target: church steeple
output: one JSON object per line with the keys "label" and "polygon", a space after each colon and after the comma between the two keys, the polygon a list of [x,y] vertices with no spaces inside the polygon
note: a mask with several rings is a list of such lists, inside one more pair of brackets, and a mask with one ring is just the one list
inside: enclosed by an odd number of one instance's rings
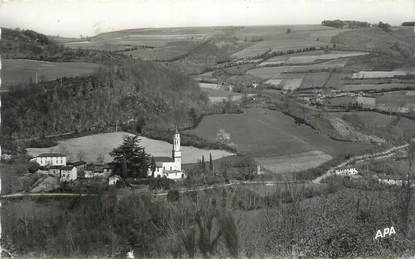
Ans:
{"label": "church steeple", "polygon": [[175,133],[173,139],[172,156],[172,157],[174,160],[179,171],[181,170],[181,157],[180,138],[180,134],[176,125]]}

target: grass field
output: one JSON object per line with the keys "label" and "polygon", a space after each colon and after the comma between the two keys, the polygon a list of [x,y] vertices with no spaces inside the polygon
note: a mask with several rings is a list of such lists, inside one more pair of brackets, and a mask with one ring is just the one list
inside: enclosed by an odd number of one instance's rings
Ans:
{"label": "grass field", "polygon": [[344,84],[338,85],[338,89],[345,91],[389,91],[394,90],[405,89],[410,88],[415,89],[415,85],[411,84],[399,83],[386,83],[384,84]]}
{"label": "grass field", "polygon": [[[95,162],[97,158],[101,153],[104,157],[106,163],[112,161],[111,156],[110,158],[109,153],[114,148],[118,146],[122,143],[122,139],[124,135],[133,135],[125,132],[115,132],[113,133],[105,133],[70,139],[60,141],[57,146],[50,148],[27,148],[28,154],[34,156],[42,153],[52,151],[61,152],[71,156],[75,159],[77,159],[78,154],[83,153],[85,162]],[[205,159],[209,157],[210,152],[214,160],[225,156],[233,155],[232,153],[222,150],[207,150],[186,146],[181,146],[182,154],[182,163],[195,163],[204,155]],[[171,156],[171,151],[172,145],[166,142],[143,137],[140,137],[142,146],[144,147],[146,152],[154,156]]]}
{"label": "grass field", "polygon": [[405,28],[388,32],[383,31],[378,28],[365,28],[363,29],[357,29],[344,32],[340,33],[333,37],[334,42],[341,44],[347,47],[352,49],[367,50],[384,50],[391,51],[391,47],[397,42],[413,49],[414,48],[412,39],[413,35],[413,28]]}
{"label": "grass field", "polygon": [[36,72],[38,73],[38,80],[43,81],[54,80],[63,77],[71,77],[89,74],[92,73],[98,69],[99,65],[93,63],[77,62],[51,62],[31,60],[21,59],[3,59],[2,62],[1,78],[4,85],[10,85],[20,83],[31,82],[29,81],[35,82]]}
{"label": "grass field", "polygon": [[309,52],[301,53],[297,53],[280,56],[273,57],[263,62],[258,65],[260,67],[265,66],[269,66],[287,64],[308,64],[320,61],[337,59],[342,58],[348,58],[358,56],[366,55],[369,53],[367,52],[339,51],[331,50],[329,51],[318,50]]}
{"label": "grass field", "polygon": [[309,127],[304,125],[297,125],[293,119],[277,111],[256,108],[247,110],[242,114],[228,114],[208,116],[204,118],[197,128],[188,132],[212,141],[216,141],[217,133],[221,128],[230,134],[230,141],[234,143],[238,151],[251,155],[259,161],[263,161],[270,168],[275,172],[291,171],[294,168],[288,168],[287,164],[292,163],[297,159],[301,159],[301,168],[310,168],[315,166],[317,161],[321,163],[336,155],[349,153],[368,148],[372,145],[348,143],[332,140],[327,137],[320,135],[315,131]]}
{"label": "grass field", "polygon": [[201,90],[207,94],[211,102],[216,103],[221,102],[225,100],[226,101],[229,97],[234,101],[238,100],[242,98],[242,95],[238,93],[232,92],[224,89],[216,84],[208,83],[200,83]]}
{"label": "grass field", "polygon": [[377,103],[392,104],[390,105],[402,106],[410,104],[415,104],[415,98],[414,91],[394,91],[396,92],[391,92],[380,94],[382,95],[377,95],[376,100]]}
{"label": "grass field", "polygon": [[407,135],[409,136],[415,134],[415,121],[403,117],[399,118],[394,115],[388,115],[375,112],[365,112],[350,112],[339,114],[344,120],[348,122],[356,128],[363,132],[376,135],[387,139],[398,140]]}
{"label": "grass field", "polygon": [[[247,27],[237,32],[236,36],[241,39],[250,40],[256,39],[259,41],[240,51],[233,54],[232,57],[238,59],[248,59],[262,54],[270,50],[273,51],[281,51],[294,50],[315,47],[324,47],[330,44],[330,39],[342,31],[337,29],[318,25],[294,25],[290,26],[259,26]],[[292,31],[290,33],[286,33],[288,28]]]}
{"label": "grass field", "polygon": [[319,72],[322,70],[329,70],[344,67],[346,63],[343,61],[331,60],[333,61],[328,61],[323,63],[308,65],[301,65],[270,67],[262,67],[253,69],[248,71],[247,73],[257,77],[265,79],[274,78],[278,78],[284,73],[305,73],[318,70]]}
{"label": "grass field", "polygon": [[310,168],[314,168],[332,159],[333,157],[321,151],[316,150],[312,150],[312,151],[275,157],[263,157],[257,158],[257,161],[266,169],[276,173],[287,173],[296,172],[309,169]]}

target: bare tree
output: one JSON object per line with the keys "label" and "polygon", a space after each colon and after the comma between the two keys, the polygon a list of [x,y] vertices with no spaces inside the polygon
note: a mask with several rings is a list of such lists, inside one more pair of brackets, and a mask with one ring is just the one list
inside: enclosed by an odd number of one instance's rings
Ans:
{"label": "bare tree", "polygon": [[406,234],[408,233],[409,223],[409,214],[411,202],[411,188],[414,168],[413,168],[415,160],[415,142],[410,140],[407,158],[407,168],[404,176],[402,180],[401,201],[401,218],[403,226],[402,230]]}

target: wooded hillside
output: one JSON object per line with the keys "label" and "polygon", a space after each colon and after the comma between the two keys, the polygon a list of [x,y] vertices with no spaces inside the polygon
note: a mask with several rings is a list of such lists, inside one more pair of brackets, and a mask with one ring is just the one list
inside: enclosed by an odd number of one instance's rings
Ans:
{"label": "wooded hillside", "polygon": [[[38,137],[72,131],[77,132],[104,130],[122,124],[128,124],[140,131],[145,124],[152,128],[166,128],[171,127],[180,120],[188,120],[191,109],[193,116],[203,109],[207,103],[207,98],[200,90],[196,82],[181,74],[170,70],[166,67],[155,63],[137,60],[121,55],[95,50],[67,50],[43,35],[28,31],[17,31],[5,30],[3,36],[7,39],[0,45],[3,52],[8,45],[8,52],[14,58],[23,58],[54,59],[62,61],[81,60],[98,63],[102,65],[98,72],[89,76],[59,79],[52,81],[20,85],[14,86],[12,91],[3,95],[2,116],[3,114],[2,134],[19,138]],[[7,37],[12,37],[17,41],[13,44],[8,44],[13,40]]]}

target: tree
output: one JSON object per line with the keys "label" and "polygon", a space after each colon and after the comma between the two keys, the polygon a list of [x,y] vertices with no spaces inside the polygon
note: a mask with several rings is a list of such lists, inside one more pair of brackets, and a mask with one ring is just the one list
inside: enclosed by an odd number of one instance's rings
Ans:
{"label": "tree", "polygon": [[156,163],[154,157],[151,158],[151,163],[150,167],[151,169],[153,179],[154,177],[154,173],[156,169]]}
{"label": "tree", "polygon": [[77,156],[77,160],[82,161],[85,159],[86,155],[84,151],[82,150],[81,150],[77,153],[76,158]]}
{"label": "tree", "polygon": [[100,164],[104,163],[105,159],[103,154],[101,153],[99,153],[96,159],[96,161],[99,165]]}
{"label": "tree", "polygon": [[228,133],[223,129],[219,129],[219,130],[216,136],[216,140],[219,144],[226,145],[230,143],[231,137],[230,133]]}
{"label": "tree", "polygon": [[391,25],[387,23],[383,23],[381,20],[378,24],[378,27],[384,31],[386,32],[390,32],[391,30]]}
{"label": "tree", "polygon": [[178,190],[170,190],[167,195],[167,201],[171,202],[178,201],[180,197],[180,194]]}
{"label": "tree", "polygon": [[204,161],[204,157],[202,154],[201,167],[203,169],[207,168],[206,167],[205,160]]}
{"label": "tree", "polygon": [[121,175],[123,179],[124,177],[124,179],[128,177],[128,171],[127,162],[125,158],[123,156],[122,161]]}
{"label": "tree", "polygon": [[122,167],[123,159],[127,160],[126,161],[127,167],[127,177],[147,177],[147,172],[150,165],[151,160],[149,155],[145,152],[144,148],[140,146],[140,139],[136,136],[124,136],[122,144],[118,147],[114,149],[109,153],[113,158],[113,162],[115,166],[119,171]]}
{"label": "tree", "polygon": [[291,28],[287,28],[286,33],[287,34],[291,33],[292,29],[291,31]]}
{"label": "tree", "polygon": [[401,217],[403,226],[402,228],[404,233],[406,234],[408,233],[409,221],[409,214],[411,202],[411,191],[412,179],[414,175],[413,171],[415,171],[413,167],[415,162],[415,142],[410,140],[408,152],[407,163],[408,167],[407,167],[405,175],[402,180],[401,203]]}
{"label": "tree", "polygon": [[40,167],[40,166],[37,162],[33,161],[32,160],[29,164],[27,170],[28,168],[29,173],[35,173]]}
{"label": "tree", "polygon": [[213,164],[212,155],[210,152],[209,157],[209,168],[213,173]]}

